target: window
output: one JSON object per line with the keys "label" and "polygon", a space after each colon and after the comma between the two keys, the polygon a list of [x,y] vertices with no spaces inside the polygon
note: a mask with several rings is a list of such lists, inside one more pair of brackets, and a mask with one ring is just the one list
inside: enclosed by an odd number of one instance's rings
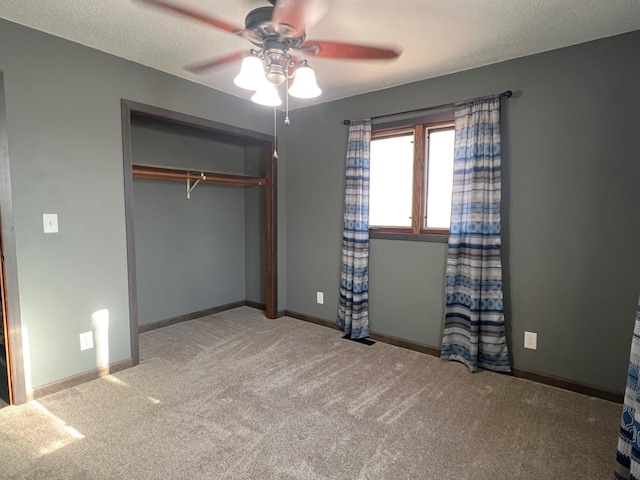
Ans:
{"label": "window", "polygon": [[440,236],[445,240],[448,234],[451,211],[451,200],[453,177],[454,139],[454,127],[452,123],[430,125],[419,125],[374,131],[372,135],[370,161],[369,220],[372,238],[392,238],[396,236],[403,238]]}

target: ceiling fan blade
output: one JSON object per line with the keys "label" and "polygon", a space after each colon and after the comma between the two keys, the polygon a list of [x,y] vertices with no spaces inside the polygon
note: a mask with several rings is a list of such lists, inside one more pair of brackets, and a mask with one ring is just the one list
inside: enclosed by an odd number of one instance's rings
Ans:
{"label": "ceiling fan blade", "polygon": [[224,31],[231,33],[240,35],[244,33],[244,28],[235,25],[209,15],[204,14],[188,8],[183,7],[174,3],[163,0],[138,0],[138,1],[157,7],[162,8],[199,21]]}
{"label": "ceiling fan blade", "polygon": [[401,56],[401,51],[393,48],[386,48],[355,44],[329,41],[315,40],[311,40],[303,43],[299,48],[304,54],[321,58],[348,59],[393,59]]}
{"label": "ceiling fan blade", "polygon": [[194,74],[200,74],[204,72],[226,64],[238,61],[243,59],[252,53],[249,51],[238,51],[224,56],[183,67],[186,70]]}
{"label": "ceiling fan blade", "polygon": [[292,37],[297,38],[305,34],[306,30],[314,25],[323,17],[327,10],[327,5],[326,0],[278,0],[273,8],[272,21],[277,32],[281,34],[286,34]]}

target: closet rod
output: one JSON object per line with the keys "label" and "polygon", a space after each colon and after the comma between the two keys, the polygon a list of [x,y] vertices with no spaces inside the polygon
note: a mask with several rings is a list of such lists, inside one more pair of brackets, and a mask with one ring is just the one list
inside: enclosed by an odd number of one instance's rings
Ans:
{"label": "closet rod", "polygon": [[[455,107],[455,105],[469,101],[473,100],[471,99],[467,100],[456,102],[421,108],[417,109],[376,116],[371,117],[371,121],[372,120],[380,119],[390,117],[416,113],[445,108],[451,108]],[[501,98],[510,98],[513,94],[511,90],[508,90],[498,95]],[[352,121],[348,119],[343,120],[343,125],[349,125]]]}
{"label": "closet rod", "polygon": [[134,178],[162,180],[168,180],[183,181],[188,179],[199,181],[203,183],[221,184],[235,186],[264,186],[267,180],[263,177],[258,177],[234,174],[227,174],[203,171],[185,170],[167,167],[160,167],[144,165],[132,165],[132,173]]}

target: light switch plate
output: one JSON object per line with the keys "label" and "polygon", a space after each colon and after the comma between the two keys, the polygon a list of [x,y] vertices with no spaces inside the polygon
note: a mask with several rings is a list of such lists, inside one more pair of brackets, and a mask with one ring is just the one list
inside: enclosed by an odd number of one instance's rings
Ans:
{"label": "light switch plate", "polygon": [[323,304],[324,302],[323,296],[323,292],[317,292],[317,304]]}
{"label": "light switch plate", "polygon": [[57,214],[43,214],[43,227],[44,233],[58,233],[58,218]]}

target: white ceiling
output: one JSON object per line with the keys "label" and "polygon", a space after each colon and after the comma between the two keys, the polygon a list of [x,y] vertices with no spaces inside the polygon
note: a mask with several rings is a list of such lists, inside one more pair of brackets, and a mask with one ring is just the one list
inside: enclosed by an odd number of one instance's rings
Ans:
{"label": "white ceiling", "polygon": [[[404,54],[396,61],[348,61],[309,58],[315,71],[324,95],[315,100],[297,100],[292,108],[341,98],[490,64],[510,59],[640,29],[640,0],[332,0],[325,17],[307,32],[307,38],[401,47]],[[0,0],[0,17],[22,24],[247,99],[251,93],[236,87],[232,81],[240,65],[226,66],[210,74],[195,77],[180,68],[185,65],[250,47],[248,41],[192,20],[130,0]],[[269,5],[265,0],[171,0],[177,3],[214,15],[240,26],[244,26],[244,18],[251,9]]]}

